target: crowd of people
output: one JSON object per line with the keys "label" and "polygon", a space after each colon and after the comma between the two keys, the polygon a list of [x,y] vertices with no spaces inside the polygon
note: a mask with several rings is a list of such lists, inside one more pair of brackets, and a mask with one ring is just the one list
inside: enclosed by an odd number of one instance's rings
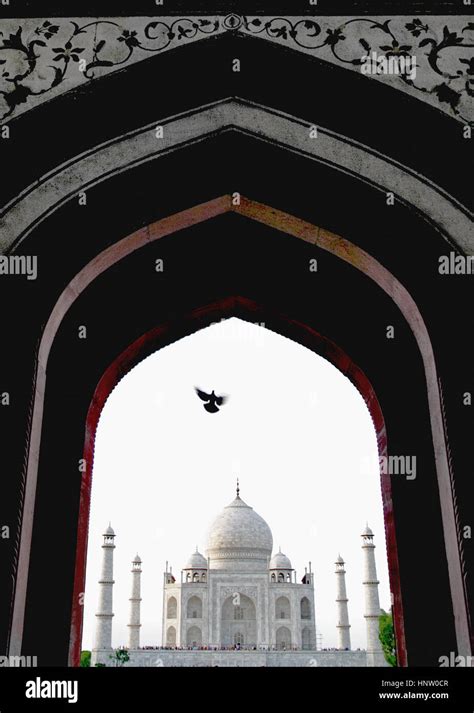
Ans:
{"label": "crowd of people", "polygon": [[300,647],[288,645],[274,646],[264,646],[233,644],[235,645],[223,645],[219,646],[207,645],[184,645],[179,646],[175,645],[159,646],[143,646],[139,649],[146,650],[150,650],[183,651],[190,651],[194,650],[205,651],[234,651],[238,650],[247,651],[277,651],[281,650],[290,651],[302,650]]}

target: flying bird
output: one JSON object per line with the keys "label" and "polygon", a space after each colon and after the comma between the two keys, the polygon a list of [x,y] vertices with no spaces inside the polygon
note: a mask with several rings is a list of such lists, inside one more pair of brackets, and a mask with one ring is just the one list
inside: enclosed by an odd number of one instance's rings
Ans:
{"label": "flying bird", "polygon": [[195,387],[195,390],[200,399],[205,402],[209,402],[204,404],[204,409],[210,413],[215,413],[219,411],[219,407],[223,405],[227,400],[227,396],[216,396],[214,390],[209,394]]}

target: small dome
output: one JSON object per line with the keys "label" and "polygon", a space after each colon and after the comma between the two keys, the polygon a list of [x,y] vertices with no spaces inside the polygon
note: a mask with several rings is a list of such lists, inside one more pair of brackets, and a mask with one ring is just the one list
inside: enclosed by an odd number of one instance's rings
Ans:
{"label": "small dome", "polygon": [[338,564],[344,564],[344,561],[340,554],[339,554],[337,558],[335,563]]}
{"label": "small dome", "polygon": [[372,531],[369,527],[367,523],[366,526],[366,527],[363,533],[362,532],[362,536],[373,536],[373,532]]}
{"label": "small dome", "polygon": [[103,532],[104,536],[115,536],[115,533],[111,526],[111,523],[109,523],[109,525],[104,533]]}
{"label": "small dome", "polygon": [[282,570],[291,570],[292,568],[291,562],[288,557],[284,554],[280,551],[273,556],[270,562],[269,569]]}
{"label": "small dome", "polygon": [[207,560],[202,554],[198,552],[197,547],[196,550],[190,557],[184,569],[207,569]]}
{"label": "small dome", "polygon": [[135,563],[140,563],[140,565],[142,561],[138,554],[137,554],[133,561]]}

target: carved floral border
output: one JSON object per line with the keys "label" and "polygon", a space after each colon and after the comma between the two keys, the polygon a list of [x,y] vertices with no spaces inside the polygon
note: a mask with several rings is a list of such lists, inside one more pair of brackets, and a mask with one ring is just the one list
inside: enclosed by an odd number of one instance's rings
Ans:
{"label": "carved floral border", "polygon": [[405,75],[392,76],[380,75],[372,78],[387,82],[439,108],[464,123],[474,125],[474,23],[463,17],[427,17],[378,19],[327,17],[323,18],[251,17],[231,14],[226,16],[169,18],[115,18],[89,20],[65,19],[50,20],[46,19],[6,20],[0,22],[0,121],[4,122],[49,98],[155,53],[212,35],[237,31],[286,45],[355,71],[360,71],[363,55],[376,51],[379,56],[417,57],[417,76],[412,80]]}

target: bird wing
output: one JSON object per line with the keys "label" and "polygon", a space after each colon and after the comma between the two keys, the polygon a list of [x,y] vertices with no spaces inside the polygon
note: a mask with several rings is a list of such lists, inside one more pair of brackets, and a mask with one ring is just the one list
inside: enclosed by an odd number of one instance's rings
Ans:
{"label": "bird wing", "polygon": [[211,397],[211,395],[210,395],[205,392],[204,392],[196,387],[195,386],[195,390],[200,399],[204,401],[209,401]]}
{"label": "bird wing", "polygon": [[220,406],[224,404],[228,400],[228,396],[226,395],[221,395],[223,396],[218,396],[215,401],[218,406]]}

